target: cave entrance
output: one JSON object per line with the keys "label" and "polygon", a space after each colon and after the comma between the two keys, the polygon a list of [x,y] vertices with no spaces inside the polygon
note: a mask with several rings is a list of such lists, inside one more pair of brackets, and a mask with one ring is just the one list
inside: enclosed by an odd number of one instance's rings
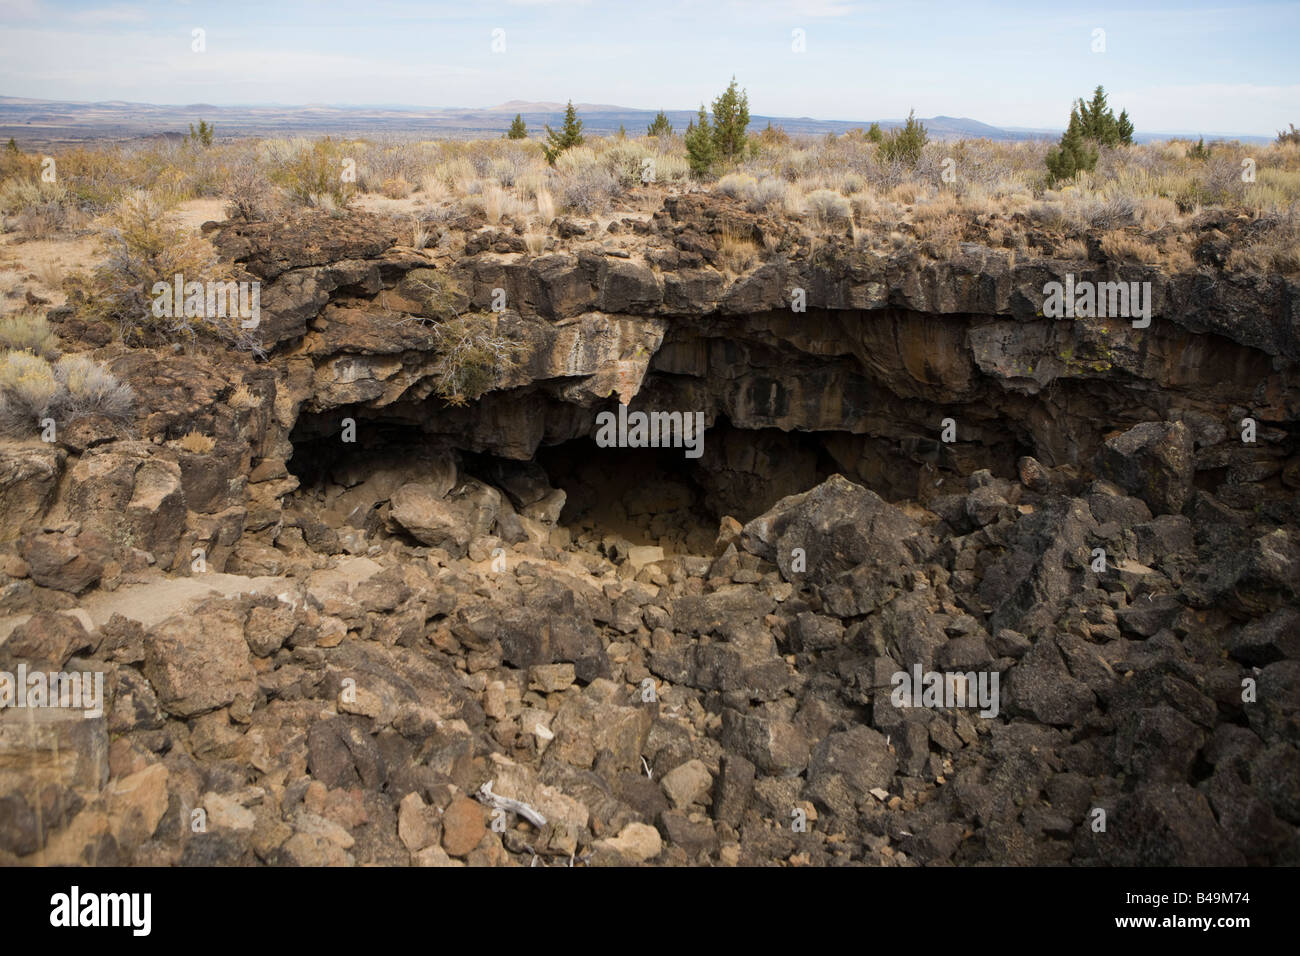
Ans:
{"label": "cave entrance", "polygon": [[566,503],[558,522],[578,538],[583,534],[622,536],[635,545],[662,546],[666,553],[708,553],[717,534],[719,516],[708,507],[705,491],[697,481],[699,462],[685,458],[680,448],[602,448],[589,437],[540,448],[535,460],[544,469],[552,485],[566,492]]}
{"label": "cave entrance", "polygon": [[[710,554],[723,515],[745,522],[770,509],[780,498],[808,491],[837,471],[883,495],[887,500],[924,500],[965,487],[960,475],[991,464],[996,474],[1011,473],[1017,447],[1000,435],[1006,447],[978,441],[966,446],[938,446],[929,457],[921,444],[834,431],[785,431],[773,428],[738,428],[722,414],[707,428],[700,458],[687,458],[683,448],[620,448],[599,446],[592,437],[575,438],[540,447],[530,461],[458,449],[454,430],[431,435],[419,414],[392,408],[378,414],[351,407],[301,416],[289,437],[294,449],[287,467],[299,480],[298,502],[332,527],[352,526],[379,533],[386,499],[404,483],[471,477],[501,491],[521,513],[564,529],[582,546],[606,544],[611,535],[633,545],[662,547],[666,554]],[[352,441],[343,440],[345,422],[355,426]],[[564,491],[562,509],[552,489]]]}

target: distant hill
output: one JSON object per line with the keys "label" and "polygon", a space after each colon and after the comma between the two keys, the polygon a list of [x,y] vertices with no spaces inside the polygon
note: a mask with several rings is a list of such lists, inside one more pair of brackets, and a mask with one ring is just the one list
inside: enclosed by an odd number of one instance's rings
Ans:
{"label": "distant hill", "polygon": [[[432,108],[409,105],[351,106],[266,104],[222,106],[207,104],[169,105],[122,102],[71,102],[0,96],[0,140],[12,137],[21,145],[60,145],[101,138],[126,139],[181,133],[201,118],[215,125],[217,136],[350,135],[437,138],[483,138],[503,135],[514,115],[521,114],[532,135],[542,135],[544,125],[562,122],[565,103],[514,100],[489,108]],[[996,127],[970,118],[937,116],[921,119],[933,139],[984,138],[1004,141],[1058,138],[1062,130]],[[575,103],[585,131],[597,135],[614,134],[622,124],[630,134],[641,135],[658,110]],[[751,130],[758,131],[770,123],[792,135],[821,135],[868,127],[872,120],[832,120],[760,115],[751,116]],[[1137,137],[1141,142],[1180,136],[1239,139],[1245,142],[1268,142],[1270,137],[1188,132],[1179,134],[1144,132]],[[683,131],[698,111],[664,109],[675,129]],[[903,119],[877,119],[884,130],[903,125]]]}

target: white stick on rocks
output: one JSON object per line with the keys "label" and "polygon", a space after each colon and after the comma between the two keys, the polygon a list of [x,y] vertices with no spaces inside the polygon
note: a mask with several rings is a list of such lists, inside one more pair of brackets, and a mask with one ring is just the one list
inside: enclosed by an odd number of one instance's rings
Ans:
{"label": "white stick on rocks", "polygon": [[546,817],[526,803],[499,795],[492,792],[492,781],[486,781],[476,795],[480,801],[493,807],[517,814],[539,828],[545,826],[547,822]]}

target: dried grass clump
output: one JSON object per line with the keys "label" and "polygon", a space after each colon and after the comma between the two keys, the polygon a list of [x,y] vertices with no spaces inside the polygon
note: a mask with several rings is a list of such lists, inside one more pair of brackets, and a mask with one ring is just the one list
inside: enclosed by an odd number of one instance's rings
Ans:
{"label": "dried grass clump", "polygon": [[915,234],[921,242],[921,250],[933,258],[946,259],[955,256],[960,250],[960,244],[963,234],[964,220],[960,215],[952,213],[939,217],[929,218],[915,224]]}
{"label": "dried grass clump", "polygon": [[759,261],[758,246],[752,239],[729,227],[724,227],[719,237],[718,246],[722,262],[727,271],[736,275],[744,274]]}
{"label": "dried grass clump", "polygon": [[652,174],[657,181],[659,174],[657,158],[645,147],[632,140],[615,140],[602,152],[597,155],[597,159],[616,181],[620,189],[629,189],[642,185]]}
{"label": "dried grass clump", "polygon": [[757,187],[758,181],[755,177],[746,173],[733,173],[722,176],[714,186],[715,191],[727,196],[744,201],[748,200],[753,189]]}
{"label": "dried grass clump", "polygon": [[690,177],[689,163],[684,156],[673,153],[662,152],[652,156],[653,162],[654,182],[668,184],[678,184],[686,182]]}
{"label": "dried grass clump", "polygon": [[74,196],[62,182],[46,182],[38,179],[12,178],[0,185],[0,212],[6,217],[6,229],[11,228],[27,239],[48,239],[63,231],[79,220],[77,205]]}
{"label": "dried grass clump", "polygon": [[215,439],[192,428],[179,439],[175,443],[178,447],[190,453],[198,455],[205,455],[211,452],[215,446]]}
{"label": "dried grass clump", "polygon": [[1162,197],[1140,199],[1138,211],[1138,221],[1143,231],[1153,232],[1177,220],[1178,216],[1178,207],[1172,200]]}
{"label": "dried grass clump", "polygon": [[771,176],[765,177],[761,180],[747,173],[727,173],[713,186],[715,190],[745,203],[748,210],[752,212],[765,212],[782,210],[785,206],[789,190],[788,185],[781,179]]}
{"label": "dried grass clump", "polygon": [[243,157],[232,169],[221,194],[226,201],[226,213],[230,218],[248,221],[265,221],[275,218],[279,211],[280,199],[264,168],[255,156]]}
{"label": "dried grass clump", "polygon": [[556,201],[549,190],[543,188],[536,191],[534,196],[537,212],[544,226],[549,226],[556,217]]}
{"label": "dried grass clump", "polygon": [[564,152],[557,161],[559,199],[564,207],[579,214],[589,216],[606,210],[619,187],[618,180],[607,168],[596,160],[594,153],[587,147],[574,147]]}
{"label": "dried grass clump", "polygon": [[1154,265],[1161,261],[1161,254],[1158,247],[1121,232],[1109,232],[1102,236],[1100,244],[1101,249],[1107,256],[1120,261]]}
{"label": "dried grass clump", "polygon": [[425,223],[418,216],[411,219],[411,247],[415,249],[424,249],[428,244],[432,238],[432,232],[427,228]]}
{"label": "dried grass clump", "polygon": [[527,216],[528,208],[524,202],[508,191],[494,184],[488,184],[479,196],[474,198],[471,204],[481,212],[489,223],[495,224],[500,222],[503,217],[522,220]]}
{"label": "dried grass clump", "polygon": [[1056,258],[1067,260],[1088,260],[1088,254],[1086,244],[1077,239],[1069,238],[1057,243],[1055,251]]}
{"label": "dried grass clump", "polygon": [[249,409],[259,407],[261,403],[261,398],[245,384],[240,383],[229,397],[228,403],[232,408],[241,409]]}
{"label": "dried grass clump", "polygon": [[1262,272],[1274,272],[1284,275],[1294,275],[1300,272],[1300,203],[1296,203],[1287,210],[1264,221],[1264,228],[1247,244],[1230,252],[1228,258],[1228,267],[1236,269],[1249,269]]}
{"label": "dried grass clump", "polygon": [[383,181],[380,187],[381,194],[390,199],[398,200],[407,198],[415,189],[405,178],[400,175]]}
{"label": "dried grass clump", "polygon": [[422,317],[448,320],[458,316],[468,303],[468,297],[453,278],[444,272],[429,268],[411,270],[397,289],[403,295],[420,303]]}
{"label": "dried grass clump", "polygon": [[11,352],[0,354],[0,429],[10,435],[22,435],[39,428],[41,420],[49,416],[54,406],[60,389],[49,362],[29,352]]}

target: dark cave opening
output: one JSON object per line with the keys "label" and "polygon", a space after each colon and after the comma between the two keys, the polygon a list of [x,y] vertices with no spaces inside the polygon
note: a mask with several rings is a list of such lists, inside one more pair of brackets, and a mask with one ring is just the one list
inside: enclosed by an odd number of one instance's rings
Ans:
{"label": "dark cave opening", "polygon": [[302,413],[289,438],[294,450],[287,467],[300,483],[297,496],[304,505],[320,510],[326,522],[376,529],[384,500],[405,482],[443,481],[453,460],[452,481],[477,480],[500,490],[518,512],[530,515],[555,488],[563,492],[563,508],[546,508],[549,519],[576,537],[616,535],[632,544],[664,547],[666,552],[705,553],[711,548],[723,515],[745,522],[771,508],[779,499],[810,490],[837,472],[893,501],[919,500],[966,491],[964,474],[987,466],[1000,477],[1014,477],[1017,456],[1030,453],[1010,428],[994,441],[946,444],[924,436],[892,438],[837,431],[786,431],[775,428],[739,428],[721,414],[705,430],[699,457],[689,457],[683,447],[643,448],[601,447],[591,435],[543,444],[529,461],[461,448],[445,431],[430,435],[437,409],[372,410],[350,405],[324,413]]}

